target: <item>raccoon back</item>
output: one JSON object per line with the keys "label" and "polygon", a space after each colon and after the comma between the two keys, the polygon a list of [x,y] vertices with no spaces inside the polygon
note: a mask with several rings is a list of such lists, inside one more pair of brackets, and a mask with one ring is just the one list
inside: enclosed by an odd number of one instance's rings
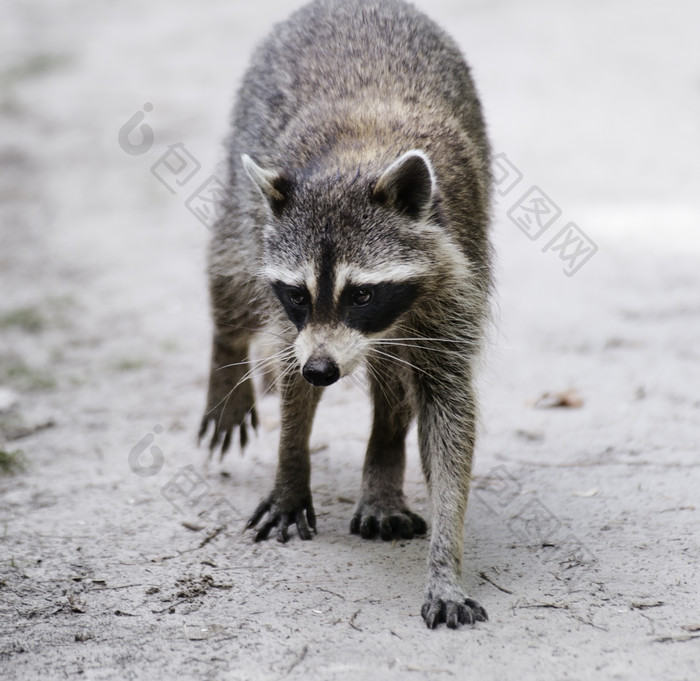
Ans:
{"label": "raccoon back", "polygon": [[484,154],[488,153],[481,111],[468,68],[453,40],[432,21],[412,6],[398,0],[317,0],[295,12],[287,21],[278,25],[257,50],[241,87],[233,118],[238,143],[251,155],[274,156],[279,141],[291,120],[312,103],[319,107],[327,106],[336,107],[348,101],[379,100],[425,109],[458,120]]}
{"label": "raccoon back", "polygon": [[241,169],[240,154],[248,154],[261,166],[282,171],[291,177],[340,174],[376,176],[405,151],[415,148],[427,152],[434,166],[441,192],[441,220],[482,275],[479,285],[485,291],[489,288],[490,250],[487,234],[490,197],[489,150],[481,108],[468,68],[456,44],[433,21],[402,0],[315,0],[275,27],[254,54],[239,91],[233,114],[233,126],[229,144],[229,177],[232,203],[243,202],[239,209],[258,218],[240,224],[260,224],[258,198]]}

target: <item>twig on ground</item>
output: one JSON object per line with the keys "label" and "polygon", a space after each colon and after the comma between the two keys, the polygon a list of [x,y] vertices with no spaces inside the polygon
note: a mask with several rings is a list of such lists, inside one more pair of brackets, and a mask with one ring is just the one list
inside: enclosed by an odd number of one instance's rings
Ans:
{"label": "twig on ground", "polygon": [[491,579],[486,573],[482,571],[483,572],[479,572],[479,576],[486,581],[494,586],[501,591],[508,594],[513,595],[513,592],[501,586]]}
{"label": "twig on ground", "polygon": [[357,616],[361,611],[361,609],[358,609],[352,616],[348,622],[349,625],[354,629],[359,632],[360,632],[364,631],[356,625],[355,626],[354,621]]}
{"label": "twig on ground", "polygon": [[289,675],[293,670],[296,667],[303,661],[306,656],[308,652],[308,645],[305,645],[292,663],[287,669],[285,675]]}

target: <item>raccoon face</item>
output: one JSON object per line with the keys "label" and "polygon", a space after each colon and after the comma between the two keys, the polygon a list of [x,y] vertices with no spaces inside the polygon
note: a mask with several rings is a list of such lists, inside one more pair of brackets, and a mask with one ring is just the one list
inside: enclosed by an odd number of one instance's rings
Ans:
{"label": "raccoon face", "polygon": [[306,285],[300,286],[277,280],[272,286],[287,315],[299,332],[294,344],[296,355],[304,376],[313,386],[325,386],[352,372],[365,357],[372,339],[387,331],[411,306],[420,293],[420,285],[413,281],[383,281],[375,283],[362,283],[362,279],[343,279],[341,270],[336,276],[335,290],[311,289]]}
{"label": "raccoon face", "polygon": [[316,196],[291,197],[293,183],[272,172],[261,169],[247,157],[243,159],[246,170],[268,202],[272,220],[265,234],[265,264],[263,271],[288,318],[297,329],[294,351],[304,377],[314,386],[326,386],[351,373],[366,357],[373,340],[385,334],[409,311],[423,291],[421,283],[430,267],[427,257],[415,244],[415,227],[427,218],[434,191],[433,170],[423,152],[413,150],[388,167],[376,182],[359,183],[351,193],[338,186],[316,190]]}

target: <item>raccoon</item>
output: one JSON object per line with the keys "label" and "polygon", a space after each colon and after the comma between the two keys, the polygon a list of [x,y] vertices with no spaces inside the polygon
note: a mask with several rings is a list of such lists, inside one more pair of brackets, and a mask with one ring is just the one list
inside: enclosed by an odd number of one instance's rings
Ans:
{"label": "raccoon", "polygon": [[431,494],[432,528],[422,616],[430,629],[443,622],[451,628],[488,619],[485,609],[464,594],[460,581],[464,521],[469,492],[477,406],[472,379],[487,317],[492,268],[488,231],[491,184],[489,149],[481,107],[469,70],[456,44],[426,16],[400,0],[315,0],[278,25],[255,52],[237,96],[227,148],[228,180],[208,257],[214,329],[208,399],[199,439],[213,429],[209,450],[226,452],[237,429],[244,448],[249,428],[257,425],[249,346],[256,334],[275,344],[275,354],[261,363],[276,362],[281,406],[279,461],[274,485],[247,522],[259,542],[275,531],[277,541],[287,542],[292,525],[302,540],[310,540],[317,527],[310,486],[309,438],[315,411],[324,389],[362,365],[366,367],[374,413],[363,471],[360,496],[349,529],[365,538],[406,539],[427,533],[426,521],[408,508],[403,491],[406,433],[415,417],[422,468]]}

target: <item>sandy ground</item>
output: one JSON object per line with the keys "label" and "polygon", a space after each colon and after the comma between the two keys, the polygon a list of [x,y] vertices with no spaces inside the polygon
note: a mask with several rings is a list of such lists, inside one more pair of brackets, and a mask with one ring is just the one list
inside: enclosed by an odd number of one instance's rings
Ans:
{"label": "sandy ground", "polygon": [[[357,495],[370,412],[366,395],[350,380],[328,391],[313,432],[313,489],[320,530],[312,542],[252,544],[241,523],[272,483],[278,426],[277,397],[260,400],[261,426],[248,448],[208,467],[194,437],[204,400],[210,333],[203,269],[208,231],[187,201],[217,169],[234,88],[253,45],[292,4],[204,0],[197,3],[11,0],[0,9],[0,446],[6,466],[0,479],[0,678],[7,679],[571,679],[699,679],[700,675],[699,523],[700,445],[700,80],[697,3],[600,3],[418,2],[455,35],[474,67],[498,156],[494,238],[499,258],[495,329],[481,380],[482,424],[466,530],[464,587],[489,610],[490,622],[460,631],[427,631],[419,615],[428,541],[368,542],[348,534],[349,515]],[[544,233],[517,225],[523,198],[536,185],[556,220]],[[427,514],[428,503],[411,438],[406,490],[412,505]],[[174,144],[193,169],[171,192],[163,159]],[[138,112],[154,135],[151,145],[119,142],[119,132]],[[598,249],[587,262],[560,246],[568,233]]]}

